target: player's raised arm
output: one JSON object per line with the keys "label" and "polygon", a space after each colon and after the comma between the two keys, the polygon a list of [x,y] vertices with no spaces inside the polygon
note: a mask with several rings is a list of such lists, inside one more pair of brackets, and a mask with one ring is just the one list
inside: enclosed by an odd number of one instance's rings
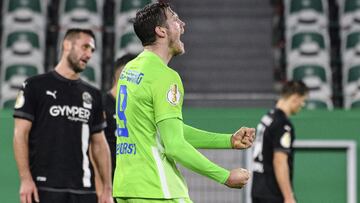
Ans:
{"label": "player's raised arm", "polygon": [[255,129],[253,128],[242,127],[237,131],[233,134],[227,134],[210,132],[198,129],[188,125],[184,124],[183,126],[185,139],[195,148],[210,149],[246,149],[252,146],[254,140],[255,134]]}
{"label": "player's raised arm", "polygon": [[227,183],[228,187],[240,188],[247,183],[249,176],[248,172],[244,170],[239,169],[231,172],[217,165],[209,160],[195,149],[195,148],[184,139],[183,132],[183,123],[180,119],[174,118],[161,120],[157,125],[159,129],[161,139],[164,145],[165,149],[165,154],[166,156],[175,160],[184,166],[195,172],[208,177],[218,182],[223,184]]}

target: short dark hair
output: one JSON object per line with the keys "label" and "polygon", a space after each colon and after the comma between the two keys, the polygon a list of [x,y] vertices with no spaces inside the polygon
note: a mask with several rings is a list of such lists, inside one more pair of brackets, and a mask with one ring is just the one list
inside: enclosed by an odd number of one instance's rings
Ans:
{"label": "short dark hair", "polygon": [[68,29],[64,36],[64,40],[67,39],[67,40],[71,40],[71,41],[78,38],[80,33],[83,33],[90,36],[94,39],[95,42],[96,40],[95,35],[93,31],[89,29],[73,28],[69,29]]}
{"label": "short dark hair", "polygon": [[114,62],[113,72],[112,76],[113,74],[113,81],[116,82],[115,79],[116,79],[115,76],[116,71],[117,71],[125,66],[127,63],[135,58],[136,58],[136,56],[138,55],[129,53],[127,54],[126,54],[119,58]]}
{"label": "short dark hair", "polygon": [[285,98],[286,98],[294,94],[299,94],[297,95],[305,96],[309,91],[308,87],[306,86],[304,82],[300,81],[288,81],[284,83],[281,92],[281,96]]}
{"label": "short dark hair", "polygon": [[115,72],[123,66],[127,64],[130,61],[136,57],[137,55],[129,53],[127,54],[126,54],[116,60],[114,64],[114,72]]}
{"label": "short dark hair", "polygon": [[155,28],[158,26],[166,26],[166,18],[167,20],[166,12],[166,8],[170,8],[170,4],[165,2],[158,2],[156,3],[152,3],[147,5],[136,13],[136,16],[133,21],[134,21],[134,30],[136,34],[142,43],[143,46],[151,45],[155,42],[156,38]]}

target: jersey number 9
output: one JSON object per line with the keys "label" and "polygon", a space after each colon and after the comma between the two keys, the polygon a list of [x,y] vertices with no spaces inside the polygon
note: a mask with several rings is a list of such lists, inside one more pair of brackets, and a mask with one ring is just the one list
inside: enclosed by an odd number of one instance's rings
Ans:
{"label": "jersey number 9", "polygon": [[119,117],[120,122],[117,122],[117,134],[118,136],[127,137],[129,136],[128,130],[126,126],[127,122],[126,116],[125,115],[125,111],[127,104],[127,88],[125,85],[121,85],[118,93],[117,114],[118,119]]}

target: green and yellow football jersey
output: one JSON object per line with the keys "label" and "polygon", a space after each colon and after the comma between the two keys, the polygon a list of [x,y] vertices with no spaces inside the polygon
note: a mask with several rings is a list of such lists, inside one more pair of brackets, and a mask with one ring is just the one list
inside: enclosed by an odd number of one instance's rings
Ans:
{"label": "green and yellow football jersey", "polygon": [[182,107],[184,92],[181,80],[177,72],[168,67],[157,55],[149,51],[144,51],[136,58],[127,64],[122,73],[118,82],[116,108],[117,122],[116,168],[115,170],[113,196],[118,197],[143,198],[165,199],[188,198],[188,192],[185,181],[176,166],[175,160],[187,168],[221,183],[225,182],[229,176],[229,171],[211,162],[193,147],[226,148],[231,148],[231,134],[219,134],[198,130],[182,123]]}
{"label": "green and yellow football jersey", "polygon": [[188,197],[188,192],[185,181],[176,167],[175,162],[167,158],[164,154],[164,148],[158,133],[156,125],[159,121],[170,118],[177,118],[182,119],[182,107],[184,91],[181,80],[177,72],[170,68],[155,54],[149,51],[144,51],[136,58],[127,64],[122,73],[118,82],[117,91],[117,102],[116,106],[117,124],[116,167],[114,178],[113,197],[163,198],[168,199],[173,198]]}

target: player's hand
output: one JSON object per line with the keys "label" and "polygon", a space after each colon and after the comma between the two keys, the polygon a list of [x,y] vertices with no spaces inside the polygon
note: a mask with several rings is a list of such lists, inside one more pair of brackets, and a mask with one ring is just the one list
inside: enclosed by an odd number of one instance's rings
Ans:
{"label": "player's hand", "polygon": [[34,197],[35,202],[39,202],[39,197],[37,189],[35,184],[31,177],[30,179],[25,179],[21,181],[20,190],[20,202],[23,203],[32,203],[33,197]]}
{"label": "player's hand", "polygon": [[285,195],[284,198],[284,203],[296,203],[296,201],[293,194],[289,194],[291,195]]}
{"label": "player's hand", "polygon": [[284,202],[285,203],[296,203],[296,200],[293,198],[289,199],[285,199]]}
{"label": "player's hand", "polygon": [[113,200],[112,193],[112,189],[110,188],[106,189],[105,186],[101,194],[100,195],[98,202],[101,203],[114,203]]}
{"label": "player's hand", "polygon": [[252,146],[253,143],[255,138],[255,128],[253,128],[241,127],[239,130],[232,135],[231,140],[232,148],[235,149],[246,149]]}
{"label": "player's hand", "polygon": [[250,177],[250,172],[247,170],[242,168],[238,168],[230,171],[230,175],[225,183],[225,185],[231,188],[241,188],[245,185],[246,185]]}

